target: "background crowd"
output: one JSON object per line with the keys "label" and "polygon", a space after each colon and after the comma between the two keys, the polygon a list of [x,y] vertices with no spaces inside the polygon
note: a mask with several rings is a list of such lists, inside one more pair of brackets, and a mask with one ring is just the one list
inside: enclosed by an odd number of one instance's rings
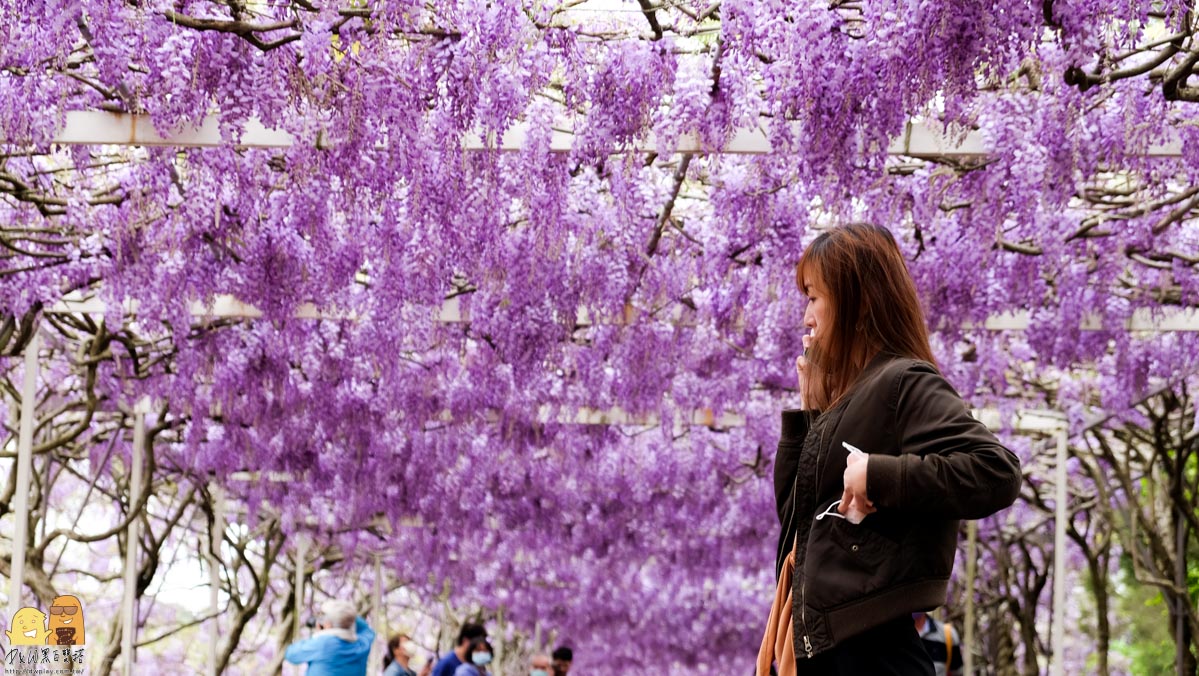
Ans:
{"label": "background crowd", "polygon": [[[320,616],[313,621],[314,634],[287,647],[285,658],[290,663],[307,665],[306,676],[363,676],[374,671],[369,663],[369,656],[377,634],[348,601],[332,600],[322,605]],[[398,632],[388,639],[381,672],[385,676],[487,676],[496,655],[485,626],[468,621],[459,629],[453,649],[441,655],[433,655],[416,670],[419,648],[410,636]],[[560,646],[550,655],[539,653],[530,656],[528,676],[567,676],[571,670],[574,654],[570,647]]]}

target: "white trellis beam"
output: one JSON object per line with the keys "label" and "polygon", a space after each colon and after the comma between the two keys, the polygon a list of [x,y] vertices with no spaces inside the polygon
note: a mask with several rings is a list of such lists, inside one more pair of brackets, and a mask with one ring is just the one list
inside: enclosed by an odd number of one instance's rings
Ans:
{"label": "white trellis beam", "polygon": [[[74,145],[170,146],[179,147],[219,147],[231,144],[243,147],[286,148],[296,144],[294,137],[285,131],[269,129],[257,120],[249,120],[238,139],[222,139],[218,116],[210,115],[198,126],[171,133],[162,133],[155,129],[148,116],[98,111],[68,111],[62,127],[51,140],[56,143]],[[983,134],[973,130],[963,135],[946,134],[936,122],[914,120],[906,123],[903,133],[893,140],[888,149],[888,154],[917,157],[941,157],[986,155],[989,149]],[[718,152],[724,154],[771,154],[774,150],[762,129],[742,129],[736,131],[724,148],[706,150],[695,135],[684,135],[678,141],[675,152]],[[497,139],[471,135],[463,143],[465,150],[482,150],[492,147],[502,151],[519,151],[524,145],[529,131],[527,123],[518,123]],[[1181,141],[1175,139],[1150,145],[1143,154],[1158,157],[1181,157]],[[574,134],[567,130],[552,131],[551,151],[568,152],[573,148]],[[656,139],[650,138],[630,149],[641,151],[658,151]]]}
{"label": "white trellis beam", "polygon": [[[1171,332],[1199,332],[1199,308],[1139,308],[1119,324],[1126,331]],[[189,303],[188,309],[191,316],[200,320],[233,319],[258,319],[264,315],[261,310],[228,294],[220,294],[207,303],[196,301]],[[996,314],[987,318],[981,325],[966,323],[963,328],[971,329],[1024,331],[1033,325],[1031,311],[1023,310]],[[105,314],[108,306],[98,297],[70,296],[55,303],[45,311],[51,314]],[[355,314],[334,310],[322,310],[312,303],[303,303],[294,308],[293,317],[305,319],[355,320]],[[446,323],[460,323],[470,321],[461,306],[460,297],[446,299],[438,308],[430,310],[436,321]],[[581,308],[575,318],[580,325],[595,323],[615,324],[630,323],[633,312],[602,319],[593,317]],[[1104,317],[1093,313],[1085,316],[1080,323],[1080,330],[1097,331],[1113,328],[1104,326]],[[127,314],[138,314],[138,303],[130,301],[121,309]]]}
{"label": "white trellis beam", "polygon": [[[1199,331],[1199,310],[1192,308],[1140,308],[1133,311],[1132,316],[1122,322],[1122,328],[1127,331],[1174,332],[1188,332]],[[1031,312],[1026,310],[991,315],[985,321],[982,327],[986,330],[1009,330],[1020,331],[1029,329],[1033,323]],[[1080,324],[1080,329],[1087,331],[1096,331],[1113,328],[1104,326],[1104,321],[1101,315],[1092,313],[1084,316]],[[966,324],[964,328],[978,328],[977,325]]]}
{"label": "white trellis beam", "polygon": [[1057,411],[1045,409],[1039,410],[1022,409],[1013,412],[1011,420],[1005,420],[1004,415],[998,409],[990,408],[972,409],[971,414],[991,430],[999,430],[1005,428],[1005,422],[1010,424],[1012,430],[1024,433],[1034,433],[1053,434],[1064,428],[1068,422],[1066,416]]}
{"label": "white trellis beam", "polygon": [[[260,319],[264,313],[257,308],[241,301],[231,295],[222,294],[217,296],[209,303],[193,301],[188,304],[188,311],[192,317],[200,319]],[[76,296],[69,296],[49,307],[46,311],[51,314],[106,314],[108,305],[94,296],[83,298]],[[357,318],[349,313],[319,310],[313,303],[303,303],[294,309],[293,317],[304,319],[339,319],[352,320]],[[458,309],[457,299],[452,299],[444,303],[437,320],[450,323],[461,321],[461,315]],[[128,301],[123,304],[122,310],[125,314],[136,315],[139,310],[139,304],[134,301]]]}
{"label": "white trellis beam", "polygon": [[[68,145],[176,146],[183,147],[214,147],[227,145],[220,132],[218,115],[209,115],[199,127],[186,128],[174,133],[162,134],[155,129],[148,116],[123,113],[112,113],[100,111],[67,111],[63,126],[53,138],[52,142]],[[295,141],[289,133],[268,129],[256,120],[251,120],[246,126],[236,145],[247,147],[282,148],[290,147]]]}

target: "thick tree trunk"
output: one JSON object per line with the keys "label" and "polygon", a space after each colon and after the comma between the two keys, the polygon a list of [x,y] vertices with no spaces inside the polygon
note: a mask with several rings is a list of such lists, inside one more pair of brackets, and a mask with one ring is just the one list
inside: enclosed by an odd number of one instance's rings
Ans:
{"label": "thick tree trunk", "polygon": [[1109,595],[1106,588],[1098,588],[1095,593],[1096,609],[1096,673],[1100,676],[1109,676],[1109,655],[1111,639],[1111,629],[1109,615]]}
{"label": "thick tree trunk", "polygon": [[1169,611],[1171,634],[1175,641],[1175,654],[1176,674],[1194,674],[1199,673],[1199,662],[1196,658],[1195,645],[1195,637],[1191,629],[1188,605],[1191,601],[1188,594],[1167,594],[1168,600],[1167,604]]}
{"label": "thick tree trunk", "polygon": [[[262,567],[254,576],[254,589],[246,603],[239,606],[237,612],[232,619],[232,625],[227,631],[226,639],[218,652],[216,667],[216,674],[222,674],[227,669],[243,634],[250,621],[255,617],[267,595],[267,589],[265,581],[270,579],[270,573],[285,539],[277,523],[272,523],[262,538],[265,544],[262,561]],[[251,565],[243,552],[242,559],[247,565]]]}
{"label": "thick tree trunk", "polygon": [[1108,588],[1108,571],[1107,564],[1110,553],[1102,551],[1093,553],[1088,549],[1083,549],[1087,557],[1088,568],[1096,609],[1096,644],[1095,648],[1096,664],[1096,675],[1101,676],[1110,676],[1109,655],[1111,639],[1111,629],[1109,613],[1110,603],[1110,596]]}
{"label": "thick tree trunk", "polygon": [[1015,655],[1015,645],[1010,632],[1004,627],[992,631],[997,635],[998,643],[994,655],[993,673],[997,676],[1018,676],[1019,672]]}
{"label": "thick tree trunk", "polygon": [[1020,673],[1024,676],[1039,676],[1041,671],[1038,658],[1038,636],[1036,626],[1036,601],[1034,597],[1031,601],[1031,607],[1022,608],[1020,620],[1020,635],[1024,650]]}

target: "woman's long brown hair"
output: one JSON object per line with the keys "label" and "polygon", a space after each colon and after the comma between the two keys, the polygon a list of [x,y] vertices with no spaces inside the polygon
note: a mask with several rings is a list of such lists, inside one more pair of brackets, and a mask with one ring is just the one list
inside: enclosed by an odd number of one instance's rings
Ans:
{"label": "woman's long brown hair", "polygon": [[838,403],[851,388],[873,356],[880,352],[917,359],[936,365],[929,342],[929,334],[916,290],[905,261],[890,230],[872,224],[854,223],[836,227],[819,235],[805,251],[796,268],[797,286],[807,295],[807,284],[818,280],[826,291],[830,314],[807,353],[808,373],[803,394],[806,407],[826,411]]}

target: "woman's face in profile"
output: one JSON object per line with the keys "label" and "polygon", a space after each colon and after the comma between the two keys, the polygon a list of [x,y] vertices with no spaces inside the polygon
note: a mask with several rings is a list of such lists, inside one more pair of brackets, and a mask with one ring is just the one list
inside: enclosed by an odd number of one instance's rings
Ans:
{"label": "woman's face in profile", "polygon": [[804,283],[804,292],[809,300],[804,315],[804,326],[808,328],[813,339],[820,335],[822,327],[830,320],[831,299],[822,281],[812,276],[805,276]]}
{"label": "woman's face in profile", "polygon": [[407,660],[412,657],[407,649],[407,639],[403,639],[397,644],[393,651],[393,659],[398,660]]}

